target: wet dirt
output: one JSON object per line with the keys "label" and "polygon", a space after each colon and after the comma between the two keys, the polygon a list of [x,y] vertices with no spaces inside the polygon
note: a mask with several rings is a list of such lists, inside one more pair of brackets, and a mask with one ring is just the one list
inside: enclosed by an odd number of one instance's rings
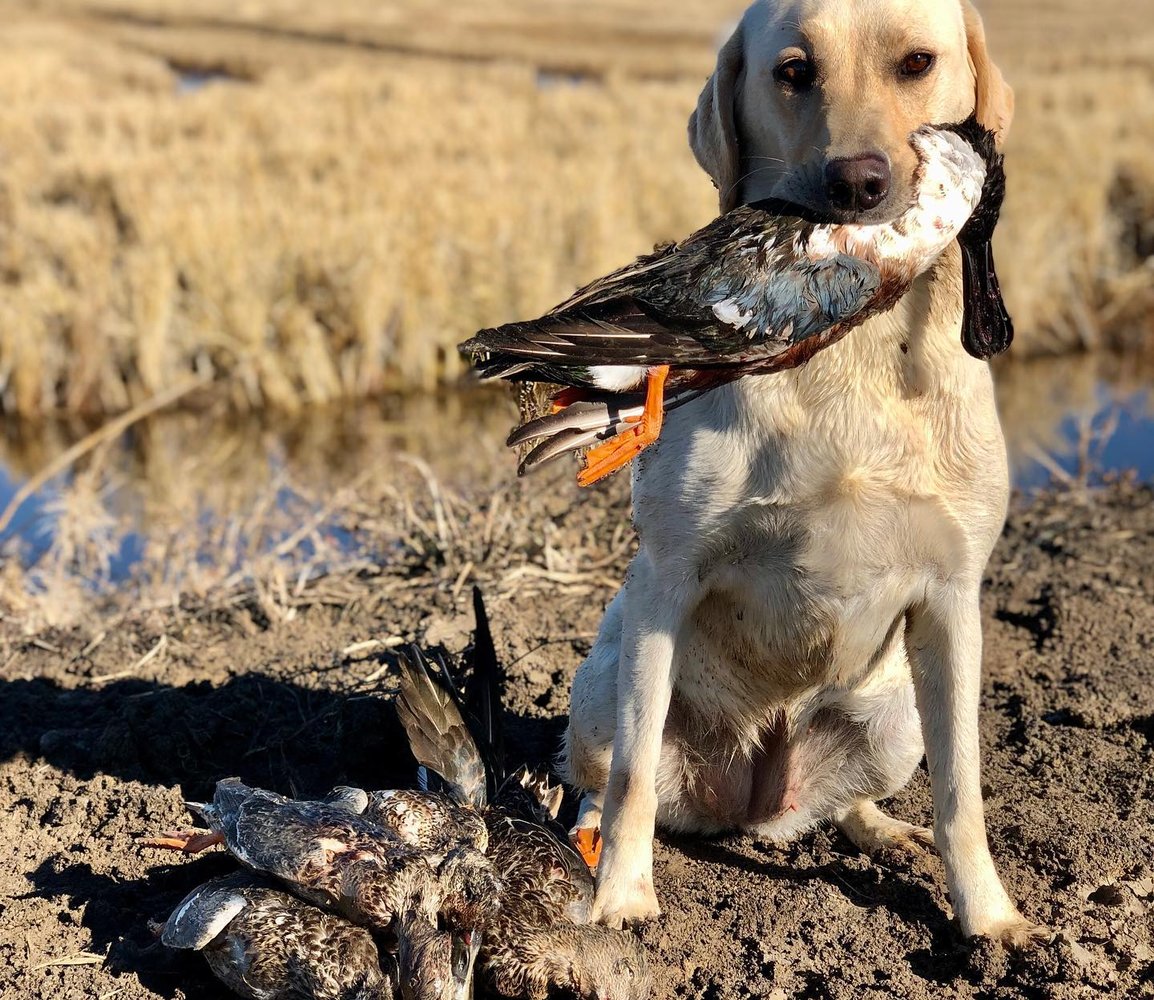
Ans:
{"label": "wet dirt", "polygon": [[[1007,887],[1027,917],[1055,929],[1054,941],[1017,955],[989,942],[964,943],[951,921],[941,862],[933,853],[870,860],[828,827],[783,848],[746,839],[659,839],[655,881],[666,913],[641,931],[656,974],[658,998],[1058,998],[1154,996],[1154,496],[1148,488],[1120,483],[1088,493],[1049,494],[1017,504],[990,566],[985,594],[984,787],[991,844]],[[290,621],[270,621],[255,604],[205,611],[189,607],[133,612],[105,631],[81,629],[7,640],[0,663],[0,996],[7,998],[217,998],[227,996],[198,956],[163,950],[148,931],[194,885],[231,867],[219,853],[188,860],[137,848],[134,837],[189,823],[181,801],[209,796],[215,779],[228,775],[293,794],[313,795],[341,782],[379,788],[408,783],[413,767],[390,704],[392,651],[353,645],[390,636],[465,648],[471,629],[468,589],[416,580],[384,602],[357,599],[304,606]],[[531,598],[514,591],[489,595],[496,640],[508,667],[507,718],[513,752],[537,763],[549,761],[563,728],[569,680],[590,643],[611,590],[606,584],[576,590],[544,581]],[[542,501],[525,514],[527,525],[550,523],[552,532],[591,531],[620,553],[601,573],[620,576],[629,552],[619,544],[626,503],[619,483],[567,522],[556,501]],[[925,768],[887,807],[900,818],[926,824],[931,808]]]}

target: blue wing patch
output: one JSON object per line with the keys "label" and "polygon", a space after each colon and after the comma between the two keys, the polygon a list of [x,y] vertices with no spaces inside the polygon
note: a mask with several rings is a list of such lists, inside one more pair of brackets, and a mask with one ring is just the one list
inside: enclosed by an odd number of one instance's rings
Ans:
{"label": "blue wing patch", "polygon": [[825,260],[800,262],[760,280],[732,284],[722,281],[710,297],[713,313],[720,322],[731,328],[726,339],[731,339],[734,331],[740,331],[747,346],[779,344],[783,350],[851,319],[865,307],[880,289],[882,281],[879,269],[870,262],[847,255],[839,255]]}

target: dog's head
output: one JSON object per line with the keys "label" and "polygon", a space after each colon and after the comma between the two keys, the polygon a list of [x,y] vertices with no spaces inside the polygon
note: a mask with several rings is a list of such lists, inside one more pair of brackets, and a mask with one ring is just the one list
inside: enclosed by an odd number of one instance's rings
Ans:
{"label": "dog's head", "polygon": [[979,121],[1003,139],[1012,115],[1014,94],[988,56],[981,18],[968,0],[756,0],[719,54],[716,70],[704,88],[688,128],[694,155],[716,183],[722,211],[763,198],[783,198],[840,221],[880,222],[891,220],[908,206],[917,162],[908,135],[926,123],[959,121],[975,110]]}

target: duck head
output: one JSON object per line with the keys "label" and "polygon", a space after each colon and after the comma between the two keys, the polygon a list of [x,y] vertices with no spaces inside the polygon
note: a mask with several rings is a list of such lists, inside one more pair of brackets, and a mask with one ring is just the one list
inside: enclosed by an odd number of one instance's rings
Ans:
{"label": "duck head", "polygon": [[398,929],[398,978],[402,1000],[470,1000],[473,994],[474,967],[481,942],[480,932],[443,930],[425,914],[412,912],[402,915]]}
{"label": "duck head", "polygon": [[987,130],[972,113],[966,120],[952,125],[942,126],[943,130],[953,132],[973,147],[986,163],[986,174],[978,204],[957,237],[962,257],[963,300],[962,343],[968,354],[980,359],[987,359],[1008,349],[1013,339],[1013,325],[1004,303],[995,269],[991,242],[1005,195],[1005,177],[1002,154],[996,149],[994,133]]}
{"label": "duck head", "polygon": [[437,878],[441,902],[440,911],[454,929],[483,932],[500,910],[503,885],[491,858],[470,847],[461,847],[450,852],[438,869]]}
{"label": "duck head", "polygon": [[[582,1000],[649,1000],[652,994],[653,985],[643,945],[633,934],[595,925],[586,925],[571,928],[571,952],[568,963],[568,986]],[[564,983],[564,978],[558,978],[558,983]]]}

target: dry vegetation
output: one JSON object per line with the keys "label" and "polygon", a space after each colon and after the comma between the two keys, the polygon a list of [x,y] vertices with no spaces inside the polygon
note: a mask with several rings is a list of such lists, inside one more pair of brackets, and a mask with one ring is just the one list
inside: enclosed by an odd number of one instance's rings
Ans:
{"label": "dry vegetation", "polygon": [[[230,377],[234,404],[287,410],[391,387],[429,386],[459,371],[453,346],[477,327],[545,309],[580,282],[706,220],[714,210],[712,192],[684,144],[684,122],[710,64],[720,18],[740,4],[678,3],[395,2],[349,0],[321,6],[273,0],[239,6],[223,0],[66,0],[47,13],[30,3],[0,0],[0,67],[6,95],[0,121],[0,413],[116,412],[195,373]],[[990,14],[991,32],[1018,91],[1011,199],[1001,238],[1001,264],[1025,355],[1145,335],[1153,276],[1154,168],[1146,150],[1154,127],[1154,30],[1123,5],[1099,25],[1096,45],[1084,47],[1087,17],[1071,2],[1064,6],[1001,5]],[[232,76],[190,92],[174,68]],[[548,74],[586,73],[581,83]]]}

